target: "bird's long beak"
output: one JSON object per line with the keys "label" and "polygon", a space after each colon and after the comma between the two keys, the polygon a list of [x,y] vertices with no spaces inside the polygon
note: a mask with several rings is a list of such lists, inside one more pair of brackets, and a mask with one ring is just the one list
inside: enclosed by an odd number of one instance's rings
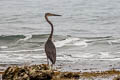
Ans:
{"label": "bird's long beak", "polygon": [[53,14],[53,16],[61,16],[63,15]]}

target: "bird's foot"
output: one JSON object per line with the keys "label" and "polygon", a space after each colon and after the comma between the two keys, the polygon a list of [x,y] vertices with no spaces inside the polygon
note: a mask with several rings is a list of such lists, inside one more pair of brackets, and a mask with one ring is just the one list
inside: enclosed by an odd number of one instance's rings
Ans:
{"label": "bird's foot", "polygon": [[56,68],[54,64],[51,64],[50,69],[51,70],[55,71],[56,69]]}

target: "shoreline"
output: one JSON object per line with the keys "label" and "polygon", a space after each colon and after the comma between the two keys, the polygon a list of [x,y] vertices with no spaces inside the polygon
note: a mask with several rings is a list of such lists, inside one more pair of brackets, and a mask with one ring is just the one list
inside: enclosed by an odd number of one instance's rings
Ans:
{"label": "shoreline", "polygon": [[[9,77],[10,79],[11,73],[13,77],[14,75],[14,78],[19,78],[21,79],[26,78],[30,78],[30,76],[35,77],[35,76],[39,76],[39,78],[44,76],[46,78],[45,76],[49,77],[48,76],[51,78],[48,80],[64,80],[62,79],[67,80],[72,80],[70,79],[75,80],[80,80],[89,79],[96,80],[100,79],[111,80],[117,80],[118,77],[120,80],[119,76],[120,78],[120,71],[115,69],[108,70],[104,71],[99,71],[83,72],[73,72],[65,71],[67,72],[56,70],[50,70],[48,66],[49,65],[43,64],[41,64],[39,65],[23,66],[13,66],[9,67],[4,71],[6,72],[0,72],[0,74],[3,74],[4,79],[2,80],[7,80]],[[23,76],[20,75],[22,74]],[[22,73],[21,71],[22,69]],[[18,74],[19,72],[19,76]]]}

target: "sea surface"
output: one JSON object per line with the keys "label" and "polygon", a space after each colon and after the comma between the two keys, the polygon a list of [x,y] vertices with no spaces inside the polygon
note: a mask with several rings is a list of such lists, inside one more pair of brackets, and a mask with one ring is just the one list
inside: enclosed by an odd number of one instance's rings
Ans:
{"label": "sea surface", "polygon": [[63,16],[57,17],[49,17],[49,19],[54,25],[54,32],[53,41],[56,46],[57,50],[57,57],[56,66],[63,70],[64,71],[68,70],[69,71],[77,71],[106,70],[115,68],[116,69],[120,69],[120,0],[0,0],[0,71],[2,71],[8,67],[8,66],[15,65],[23,65],[42,64],[42,63],[46,64],[46,57],[44,49],[44,45],[50,33],[51,28],[49,24],[45,20],[44,16],[46,12],[54,13],[62,15]]}

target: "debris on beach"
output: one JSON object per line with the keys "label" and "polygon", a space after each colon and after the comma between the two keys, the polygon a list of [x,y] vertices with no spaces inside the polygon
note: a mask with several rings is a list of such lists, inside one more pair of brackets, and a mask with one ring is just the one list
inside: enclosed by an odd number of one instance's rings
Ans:
{"label": "debris on beach", "polygon": [[113,69],[108,71],[94,72],[61,72],[57,70],[50,70],[49,66],[45,64],[41,64],[39,65],[23,66],[14,66],[8,67],[5,71],[2,76],[2,80],[75,80],[88,79],[97,80],[94,78],[101,77],[103,78],[106,77],[104,78],[114,76],[113,78],[115,78],[112,80],[119,80],[120,78],[120,77],[116,77],[116,76],[120,76],[120,71],[115,70]]}

